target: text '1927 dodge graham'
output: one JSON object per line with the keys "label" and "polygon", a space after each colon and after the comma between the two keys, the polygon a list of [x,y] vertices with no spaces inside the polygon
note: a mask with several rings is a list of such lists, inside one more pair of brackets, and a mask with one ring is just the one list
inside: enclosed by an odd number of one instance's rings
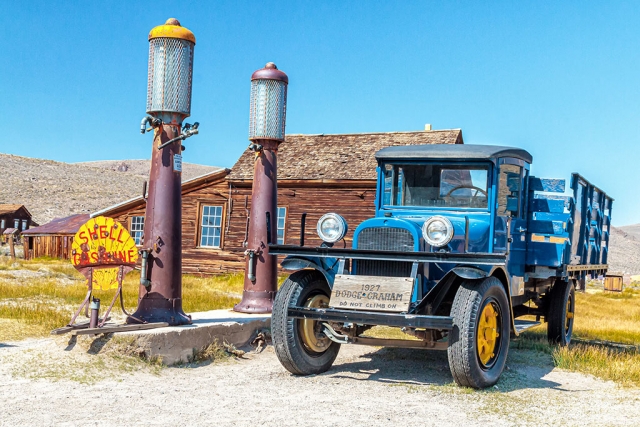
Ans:
{"label": "text '1927 dodge graham'", "polygon": [[[341,243],[347,231],[347,222],[337,213],[326,213],[317,224],[318,235],[325,243],[318,247],[270,244],[270,253],[286,255],[281,264],[284,269],[296,271],[284,282],[275,299],[272,318],[272,335],[277,356],[286,369],[300,376],[328,371],[337,356],[341,344],[349,343],[447,350],[451,373],[457,384],[481,389],[496,384],[504,368],[511,336],[546,321],[549,341],[566,346],[572,335],[576,289],[585,289],[585,277],[606,274],[612,199],[577,173],[571,177],[572,196],[564,196],[565,180],[540,179],[529,175],[532,156],[521,148],[479,145],[390,146],[377,152],[378,174],[374,217],[362,222],[354,231],[352,249]],[[378,324],[398,328],[418,340],[379,339],[366,336],[365,331]]]}

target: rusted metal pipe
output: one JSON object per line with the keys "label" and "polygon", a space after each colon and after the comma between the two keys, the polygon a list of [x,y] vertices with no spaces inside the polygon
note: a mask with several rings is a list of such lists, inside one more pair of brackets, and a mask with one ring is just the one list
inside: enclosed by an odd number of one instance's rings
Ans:
{"label": "rusted metal pipe", "polygon": [[144,134],[148,131],[146,127],[148,123],[149,124],[153,127],[157,127],[161,124],[161,120],[153,117],[154,116],[148,115],[142,119],[141,124],[141,133]]}

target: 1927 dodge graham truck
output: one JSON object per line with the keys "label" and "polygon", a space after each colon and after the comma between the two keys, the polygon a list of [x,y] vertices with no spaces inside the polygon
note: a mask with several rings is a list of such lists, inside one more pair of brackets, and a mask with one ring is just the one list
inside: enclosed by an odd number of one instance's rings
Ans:
{"label": "1927 dodge graham truck", "polygon": [[[317,233],[324,242],[321,246],[269,245],[270,254],[283,254],[282,268],[294,271],[279,289],[273,306],[272,335],[277,357],[287,370],[298,375],[317,374],[330,369],[342,344],[348,343],[447,350],[451,373],[457,384],[481,389],[496,384],[505,366],[510,337],[545,320],[550,342],[568,345],[573,329],[576,289],[585,289],[585,277],[606,274],[612,199],[577,173],[571,177],[572,196],[546,194],[565,192],[565,180],[540,179],[529,175],[532,155],[520,148],[479,145],[392,146],[376,152],[378,175],[374,217],[361,222],[354,231],[352,249],[341,243],[349,226],[338,213],[326,213],[317,224]],[[376,325],[396,327],[415,338],[404,340],[367,337],[366,331]]]}

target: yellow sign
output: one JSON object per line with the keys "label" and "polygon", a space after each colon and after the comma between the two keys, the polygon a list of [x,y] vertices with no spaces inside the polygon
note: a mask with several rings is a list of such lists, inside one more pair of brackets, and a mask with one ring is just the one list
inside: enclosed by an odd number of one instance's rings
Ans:
{"label": "yellow sign", "polygon": [[107,217],[97,217],[91,219],[82,225],[74,237],[72,245],[72,264],[93,282],[93,286],[98,289],[114,289],[118,287],[118,273],[120,265],[124,267],[123,274],[131,270],[135,265],[138,259],[138,252],[134,240],[129,233],[119,222]]}

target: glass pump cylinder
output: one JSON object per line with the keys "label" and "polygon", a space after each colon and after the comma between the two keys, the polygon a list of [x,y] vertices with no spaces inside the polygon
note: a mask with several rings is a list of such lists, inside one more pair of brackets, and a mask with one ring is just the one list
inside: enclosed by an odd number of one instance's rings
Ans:
{"label": "glass pump cylinder", "polygon": [[192,88],[192,80],[195,37],[192,32],[181,26],[178,20],[171,18],[165,24],[154,28],[149,35],[149,54],[148,77],[147,114],[175,113],[185,118],[190,115]]}
{"label": "glass pump cylinder", "polygon": [[288,78],[286,74],[278,70],[274,63],[271,62],[266,64],[265,68],[258,70],[252,75],[251,82],[250,119],[249,140],[267,139],[279,141],[284,141],[285,133],[287,88],[288,84]]}

